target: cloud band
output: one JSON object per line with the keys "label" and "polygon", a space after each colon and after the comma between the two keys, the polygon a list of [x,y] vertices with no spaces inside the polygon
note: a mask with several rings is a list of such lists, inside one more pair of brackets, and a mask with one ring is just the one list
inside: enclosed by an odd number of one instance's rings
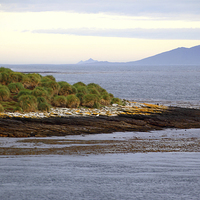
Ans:
{"label": "cloud band", "polygon": [[34,12],[45,11],[70,11],[82,13],[116,13],[124,15],[139,16],[153,16],[160,17],[158,16],[166,17],[181,18],[184,16],[188,18],[190,16],[199,16],[200,5],[200,1],[196,0],[197,1],[179,0],[161,0],[163,1],[157,0],[150,0],[152,1],[142,0],[138,1],[132,0],[103,0],[99,1],[91,0],[75,0],[71,1],[61,0],[28,0],[30,1],[24,0],[1,0],[0,2],[1,6],[0,9],[4,11],[19,12],[25,12],[30,11]]}
{"label": "cloud band", "polygon": [[61,29],[41,30],[35,30],[31,32],[35,33],[56,34],[79,35],[77,36],[88,36],[109,37],[115,37],[132,38],[153,39],[169,39],[190,40],[200,40],[200,28],[188,29],[189,28],[169,29],[143,29],[139,28],[133,29],[99,29],[83,28],[80,28],[76,29]]}

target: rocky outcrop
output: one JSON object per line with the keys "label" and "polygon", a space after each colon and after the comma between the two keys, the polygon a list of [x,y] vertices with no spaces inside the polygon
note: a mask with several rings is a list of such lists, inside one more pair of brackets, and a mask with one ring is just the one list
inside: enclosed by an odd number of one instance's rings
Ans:
{"label": "rocky outcrop", "polygon": [[137,113],[135,109],[125,109],[119,114],[114,116],[100,115],[92,115],[84,116],[80,115],[76,116],[58,116],[42,118],[31,118],[11,117],[7,116],[0,119],[0,137],[34,137],[59,136],[72,135],[83,134],[106,133],[116,132],[133,131],[143,131],[158,130],[166,128],[178,128],[182,129],[193,128],[200,128],[200,109],[181,108],[175,107],[170,107],[167,109],[163,109],[162,111],[149,113],[147,114]]}

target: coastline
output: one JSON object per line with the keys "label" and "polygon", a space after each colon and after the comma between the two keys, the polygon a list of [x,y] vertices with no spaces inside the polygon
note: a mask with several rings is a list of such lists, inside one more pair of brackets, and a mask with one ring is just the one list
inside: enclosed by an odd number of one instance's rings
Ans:
{"label": "coastline", "polygon": [[102,116],[117,116],[122,114],[126,114],[128,113],[133,115],[134,114],[148,115],[154,113],[161,113],[169,107],[165,106],[145,103],[132,102],[126,101],[126,105],[122,106],[117,104],[112,104],[112,106],[105,106],[101,108],[88,108],[84,107],[74,108],[61,108],[57,107],[55,108],[51,108],[49,112],[26,112],[22,113],[18,112],[8,112],[0,113],[0,118],[8,118],[6,117],[13,118],[29,118],[38,119],[56,117],[69,117],[74,116],[72,117],[89,116],[97,116],[95,117]]}
{"label": "coastline", "polygon": [[168,128],[186,129],[193,128],[200,128],[200,109],[196,109],[175,107],[168,107],[150,104],[135,103],[135,102],[127,106],[118,106],[116,105],[99,109],[77,109],[57,108],[47,113],[32,113],[26,114],[12,113],[2,113],[0,119],[0,137],[41,137],[74,135],[85,134],[109,133],[116,132],[137,131],[142,132],[154,130],[160,130]]}
{"label": "coastline", "polygon": [[[198,127],[200,129],[200,109],[173,107],[167,107],[150,104],[143,104],[135,103],[130,106],[115,106],[103,108],[104,112],[101,110],[90,109],[90,115],[87,109],[83,108],[89,114],[85,115],[80,111],[73,110],[72,114],[63,116],[62,112],[60,116],[57,111],[61,112],[62,108],[53,110],[50,118],[46,115],[38,117],[31,117],[26,115],[22,117],[17,116],[1,115],[0,120],[0,155],[77,155],[100,154],[123,153],[137,153],[160,152],[200,152],[200,140]],[[158,130],[163,131],[168,129],[173,131],[182,129],[182,133],[167,136],[165,133],[159,138],[153,138],[152,131]],[[123,140],[115,138],[99,140],[96,134],[103,135],[104,132],[107,135],[112,134],[117,132],[121,132]],[[137,137],[126,138],[126,132],[138,133]],[[7,146],[8,142],[13,140],[23,145],[21,146],[15,145]],[[77,136],[83,138],[87,140],[77,139],[68,139],[69,136]],[[94,135],[95,139],[90,141],[87,137]],[[197,130],[195,135],[191,134],[189,130]],[[142,135],[146,135],[145,138],[141,137]]]}

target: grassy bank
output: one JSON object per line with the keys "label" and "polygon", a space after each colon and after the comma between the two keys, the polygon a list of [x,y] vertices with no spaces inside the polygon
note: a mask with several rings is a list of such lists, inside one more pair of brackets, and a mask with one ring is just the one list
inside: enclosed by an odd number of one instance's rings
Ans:
{"label": "grassy bank", "polygon": [[89,108],[99,108],[104,106],[108,106],[114,103],[121,104],[123,103],[119,98],[115,98],[113,94],[109,93],[103,88],[97,84],[91,83],[87,85],[81,82],[78,82],[72,85],[64,81],[57,82],[53,76],[49,75],[45,76],[41,76],[40,74],[32,73],[24,74],[26,73],[15,72],[8,68],[0,67],[0,112],[28,112],[45,111],[49,112],[51,107],[72,108],[84,107]]}

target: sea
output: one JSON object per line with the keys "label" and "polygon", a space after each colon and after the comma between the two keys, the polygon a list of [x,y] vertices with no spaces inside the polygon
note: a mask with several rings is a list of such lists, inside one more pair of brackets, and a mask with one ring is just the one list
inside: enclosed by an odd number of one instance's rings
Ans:
{"label": "sea", "polygon": [[[186,152],[170,153],[164,152],[162,153],[111,154],[101,155],[78,156],[73,155],[23,156],[0,156],[0,199],[4,200],[61,199],[129,199],[154,200],[167,199],[165,200],[173,199],[200,200],[200,152]],[[200,108],[200,66],[136,66],[125,64],[93,65],[54,65],[0,65],[11,68],[14,71],[29,73],[39,73],[44,76],[47,75],[53,75],[57,81],[65,81],[71,84],[81,81],[86,84],[91,83],[97,83],[115,96],[126,100],[159,104],[170,106],[176,106],[194,108]],[[200,136],[200,130],[195,130],[195,134]],[[118,133],[113,133],[113,136]]]}

